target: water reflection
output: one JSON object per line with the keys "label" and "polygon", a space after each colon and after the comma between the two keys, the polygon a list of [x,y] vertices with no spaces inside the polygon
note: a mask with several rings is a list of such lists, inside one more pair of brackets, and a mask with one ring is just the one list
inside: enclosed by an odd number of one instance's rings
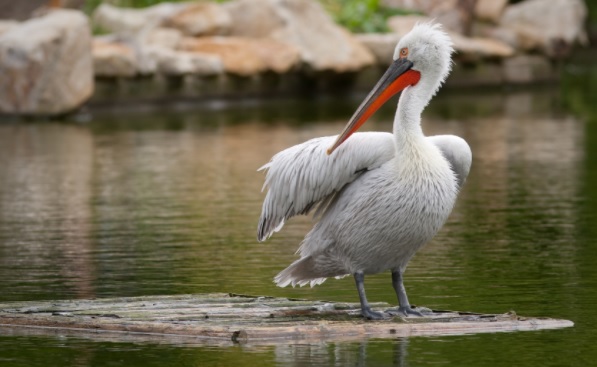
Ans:
{"label": "water reflection", "polygon": [[[244,123],[232,123],[222,118],[222,112],[190,113],[166,117],[140,116],[131,127],[127,119],[97,120],[87,127],[60,123],[0,125],[1,186],[0,219],[5,280],[6,299],[77,297],[232,290],[246,292],[288,294],[270,286],[271,276],[293,259],[294,250],[311,224],[308,218],[298,218],[268,244],[257,244],[254,239],[255,223],[260,209],[262,174],[255,171],[279,150],[315,136],[334,134],[342,128],[344,112],[336,118],[297,125],[260,122],[260,112],[246,114]],[[427,134],[453,133],[466,138],[474,152],[473,170],[458,205],[445,230],[410,267],[407,283],[424,281],[432,267],[450,277],[459,276],[449,269],[478,266],[463,263],[463,257],[477,259],[480,251],[465,247],[472,235],[499,239],[475,244],[483,251],[524,250],[525,246],[536,246],[535,236],[550,236],[554,245],[572,235],[576,216],[575,207],[580,164],[583,160],[583,123],[571,117],[539,109],[553,97],[544,94],[514,93],[476,97],[472,115],[460,112],[469,102],[458,95],[440,98],[435,109],[430,110],[423,125]],[[312,296],[353,294],[346,282],[329,282],[325,291],[314,290]],[[393,110],[388,108],[366,128],[373,130],[391,130]],[[549,245],[541,251],[548,256],[569,256],[570,249]],[[391,292],[383,290],[382,298],[394,302]],[[38,282],[49,285],[45,294],[37,289]],[[372,287],[387,288],[387,282],[381,280]],[[482,110],[482,105],[492,109],[489,115]],[[304,292],[293,290],[288,292],[304,296]],[[432,265],[441,260],[442,269]]]}
{"label": "water reflection", "polygon": [[310,344],[297,344],[277,345],[274,350],[275,358],[275,362],[280,365],[298,367],[303,367],[315,365],[326,366],[368,366],[372,365],[379,366],[409,367],[408,358],[408,354],[409,338],[399,338],[390,342],[386,341],[366,340],[356,343],[332,343]]}
{"label": "water reflection", "polygon": [[[358,300],[351,279],[332,280],[317,288],[279,289],[271,284],[272,277],[295,258],[294,251],[311,225],[309,218],[296,218],[268,243],[258,244],[254,237],[261,203],[263,175],[255,171],[278,151],[309,138],[338,133],[359,100],[318,104],[312,102],[284,103],[270,109],[245,107],[229,112],[205,110],[147,115],[99,116],[87,125],[48,122],[0,125],[0,301],[228,291],[240,293],[351,301]],[[515,358],[494,352],[494,348],[545,361],[547,354],[561,363],[594,354],[590,341],[593,306],[597,299],[593,224],[597,211],[595,193],[595,126],[556,108],[560,97],[549,90],[471,95],[446,92],[434,101],[423,119],[426,134],[458,134],[468,141],[474,152],[473,170],[453,214],[440,235],[413,259],[404,279],[412,302],[439,309],[457,309],[502,313],[514,308],[518,313],[573,319],[578,327],[555,334],[532,333],[474,337],[280,345],[264,347],[204,347],[172,350],[165,346],[126,344],[119,353],[112,350],[121,344],[73,341],[70,347],[82,356],[79,365],[101,364],[103,352],[113,356],[129,355],[128,365],[145,364],[150,354],[156,365],[170,364],[168,356],[179,362],[211,361],[211,365],[287,365],[416,365],[442,363],[479,366],[522,365]],[[396,303],[388,273],[367,278],[370,300]],[[18,344],[20,353],[37,355],[35,344],[0,337],[0,361]],[[390,131],[394,109],[389,105],[365,128]],[[51,340],[46,350],[56,347]]]}
{"label": "water reflection", "polygon": [[93,137],[88,129],[69,125],[10,125],[0,127],[0,252],[0,266],[7,279],[16,283],[16,287],[35,299],[39,288],[69,286],[76,297],[94,297],[92,284],[94,272],[89,235],[91,231],[91,190],[93,151]]}

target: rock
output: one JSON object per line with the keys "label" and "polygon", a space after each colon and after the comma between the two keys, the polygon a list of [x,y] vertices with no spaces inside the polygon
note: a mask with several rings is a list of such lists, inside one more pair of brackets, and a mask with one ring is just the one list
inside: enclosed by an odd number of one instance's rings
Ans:
{"label": "rock", "polygon": [[474,14],[476,18],[483,20],[488,21],[495,23],[499,22],[503,13],[505,9],[508,4],[508,0],[477,0],[474,10]]}
{"label": "rock", "polygon": [[374,57],[359,41],[346,30],[335,23],[318,2],[309,0],[236,0],[222,5],[230,12],[232,20],[230,35],[257,38],[268,38],[293,45],[299,50],[302,61],[311,68],[317,71],[329,70],[337,72],[347,72],[359,70],[373,63]]}
{"label": "rock", "polygon": [[163,25],[177,29],[190,36],[223,34],[227,33],[231,23],[231,18],[227,11],[218,4],[209,2],[197,2],[177,12],[165,20]]}
{"label": "rock", "polygon": [[448,30],[467,35],[474,10],[475,0],[382,0],[382,4],[387,7],[403,9],[424,13],[427,16],[435,20],[435,22],[442,24]]}
{"label": "rock", "polygon": [[179,75],[190,74],[202,76],[209,76],[223,73],[224,68],[221,60],[216,56],[195,52],[178,51],[167,48],[156,46],[151,46],[146,48],[146,56],[155,62],[157,72],[167,75]]}
{"label": "rock", "polygon": [[49,115],[65,113],[74,110],[82,104],[91,96],[94,86],[90,27],[87,17],[77,10],[55,10],[40,18],[32,19],[12,28],[0,36],[0,112],[18,114],[38,114]]}
{"label": "rock", "polygon": [[584,26],[587,15],[587,8],[583,0],[527,0],[507,7],[500,21],[500,27],[511,30],[516,36],[516,44],[523,50],[539,50],[552,57],[565,56],[572,45],[578,42],[587,43],[587,37]]}
{"label": "rock", "polygon": [[[421,22],[430,21],[429,18],[417,16],[395,16],[388,19],[388,24],[391,30],[396,33],[384,34],[364,34],[358,35],[358,39],[371,50],[376,57],[378,64],[389,64],[392,59],[395,47],[398,41],[404,34],[408,33],[417,22]],[[485,58],[503,58],[512,56],[515,50],[509,45],[501,41],[485,37],[467,37],[454,32],[449,32],[454,45],[455,50],[459,53],[459,58],[469,61],[473,61]]]}
{"label": "rock", "polygon": [[418,23],[431,22],[433,19],[425,16],[413,15],[400,15],[396,16],[388,17],[387,23],[388,27],[392,32],[397,34],[401,37],[405,35]]}
{"label": "rock", "polygon": [[137,36],[139,33],[146,32],[161,25],[165,19],[186,8],[189,4],[181,3],[161,3],[157,5],[141,9],[125,8],[116,7],[103,2],[94,12],[92,17],[94,25],[101,28],[103,30],[121,35],[132,36]]}
{"label": "rock", "polygon": [[392,62],[394,51],[398,42],[402,35],[395,33],[378,34],[368,33],[366,34],[357,34],[356,36],[359,41],[368,48],[375,57],[377,65],[388,65]]}
{"label": "rock", "polygon": [[36,0],[18,1],[10,0],[8,1],[2,1],[0,4],[0,19],[4,19],[25,20],[31,18],[32,14],[37,10],[41,8],[46,6],[48,2],[47,0]]}
{"label": "rock", "polygon": [[1,35],[6,32],[18,25],[19,25],[19,22],[11,20],[0,20],[0,35]]}
{"label": "rock", "polygon": [[166,48],[174,49],[178,48],[179,45],[183,38],[182,32],[176,29],[159,27],[148,32],[144,40],[145,44],[154,46],[158,46]]}
{"label": "rock", "polygon": [[453,42],[453,48],[457,51],[459,58],[469,61],[474,61],[485,58],[506,58],[514,55],[514,49],[506,43],[494,39],[477,37],[473,38],[467,37],[454,33],[450,33],[450,37]]}
{"label": "rock", "polygon": [[300,62],[300,56],[299,52],[295,47],[276,41],[268,39],[254,39],[239,37],[203,37],[199,38],[186,38],[181,44],[181,50],[217,55],[222,61],[226,72],[243,76],[248,76],[267,71],[273,71],[279,73],[287,72]]}
{"label": "rock", "polygon": [[301,63],[301,58],[299,49],[292,45],[269,39],[251,39],[248,43],[264,63],[267,71],[272,71],[279,74],[286,73],[297,67]]}
{"label": "rock", "polygon": [[262,72],[266,70],[266,66],[260,57],[246,41],[246,39],[241,40],[236,37],[204,37],[200,38],[187,38],[182,41],[180,48],[185,51],[216,55],[222,62],[226,72],[243,76],[248,76]]}
{"label": "rock", "polygon": [[133,47],[122,42],[113,42],[105,39],[97,38],[93,40],[93,62],[95,75],[102,77],[134,77],[138,72],[138,62],[136,53]]}

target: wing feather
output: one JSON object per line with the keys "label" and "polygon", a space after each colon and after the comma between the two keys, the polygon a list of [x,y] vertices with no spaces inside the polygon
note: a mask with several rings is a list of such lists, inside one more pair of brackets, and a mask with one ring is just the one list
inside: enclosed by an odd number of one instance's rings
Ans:
{"label": "wing feather", "polygon": [[336,136],[316,138],[289,148],[276,154],[270,161],[258,170],[267,170],[263,190],[268,189],[263,205],[258,227],[258,240],[263,241],[282,228],[286,220],[296,215],[307,214],[319,204],[324,205],[329,202],[331,196],[353,181],[364,172],[377,168],[394,156],[395,150],[392,134],[380,132],[365,132],[354,134],[329,157],[326,153],[327,148],[335,142]]}
{"label": "wing feather", "polygon": [[442,154],[450,164],[452,169],[456,176],[459,189],[463,186],[469,173],[472,161],[472,154],[469,146],[464,139],[453,135],[439,135],[426,138],[428,139],[439,148]]}

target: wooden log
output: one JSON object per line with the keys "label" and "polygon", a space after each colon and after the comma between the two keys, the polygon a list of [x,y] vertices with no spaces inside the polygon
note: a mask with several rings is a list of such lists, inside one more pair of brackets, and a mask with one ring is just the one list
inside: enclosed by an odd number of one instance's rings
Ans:
{"label": "wooden log", "polygon": [[[14,302],[0,304],[0,334],[41,335],[69,334],[102,340],[168,342],[179,343],[183,340],[201,344],[267,344],[286,343],[290,341],[339,340],[352,340],[367,337],[385,338],[402,336],[448,335],[478,333],[553,329],[573,326],[572,321],[543,318],[525,318],[512,313],[500,314],[482,314],[448,311],[436,311],[423,317],[397,317],[380,321],[364,321],[359,315],[359,305],[354,303],[328,302],[216,293],[197,295],[158,296],[85,300]],[[390,306],[383,303],[374,303],[373,308],[382,309]]]}

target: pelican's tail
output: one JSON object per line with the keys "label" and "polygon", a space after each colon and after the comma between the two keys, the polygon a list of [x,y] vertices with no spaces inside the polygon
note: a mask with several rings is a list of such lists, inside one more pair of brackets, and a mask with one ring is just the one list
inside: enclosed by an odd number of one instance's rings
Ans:
{"label": "pelican's tail", "polygon": [[296,286],[296,285],[303,286],[308,284],[312,287],[323,283],[327,278],[317,276],[314,267],[315,267],[315,263],[311,255],[297,260],[274,277],[274,283],[280,287],[285,287],[289,285]]}

